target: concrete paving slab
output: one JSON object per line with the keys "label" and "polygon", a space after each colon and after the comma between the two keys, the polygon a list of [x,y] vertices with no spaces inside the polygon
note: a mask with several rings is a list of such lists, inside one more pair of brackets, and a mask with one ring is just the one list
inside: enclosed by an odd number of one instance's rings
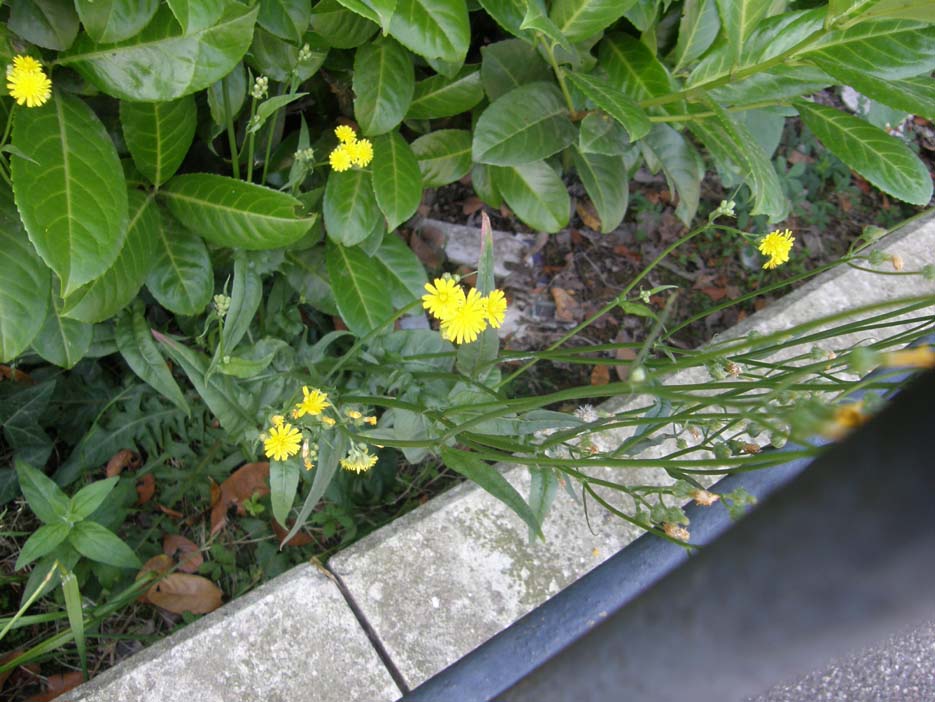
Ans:
{"label": "concrete paving slab", "polygon": [[311,702],[386,701],[396,699],[400,693],[332,578],[313,565],[304,565],[295,568],[241,598],[225,606],[58,698],[61,702]]}

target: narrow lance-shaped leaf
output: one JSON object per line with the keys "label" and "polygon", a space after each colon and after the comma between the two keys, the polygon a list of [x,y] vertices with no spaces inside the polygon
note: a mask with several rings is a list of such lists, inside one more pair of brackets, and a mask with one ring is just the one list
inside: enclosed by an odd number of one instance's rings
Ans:
{"label": "narrow lance-shaped leaf", "polygon": [[120,120],[127,145],[136,166],[153,184],[160,186],[174,174],[186,156],[193,140],[197,123],[197,108],[193,97],[187,96],[174,101],[145,103],[120,101]]}
{"label": "narrow lance-shaped leaf", "polygon": [[263,289],[262,280],[251,260],[245,255],[241,253],[236,256],[234,264],[234,274],[231,292],[231,303],[224,320],[221,336],[223,348],[227,351],[233,350],[247,332],[261,302]]}
{"label": "narrow lance-shaped leaf", "polygon": [[284,461],[270,460],[270,496],[273,515],[277,522],[283,525],[287,524],[287,520],[295,498],[299,483],[300,473],[299,466],[293,461]]}
{"label": "narrow lance-shaped leaf", "polygon": [[175,381],[164,359],[153,341],[149,325],[139,311],[128,310],[118,318],[115,330],[115,337],[119,351],[133,372],[149,385],[175,404],[189,416],[190,408],[181,390]]}
{"label": "narrow lance-shaped leaf", "polygon": [[78,98],[55,91],[50,103],[40,108],[18,110],[15,117],[12,144],[30,159],[12,156],[12,179],[17,206],[31,241],[47,265],[59,275],[66,296],[104,273],[116,259],[125,238],[128,219],[127,188],[117,152],[103,125],[91,109]]}
{"label": "narrow lance-shaped leaf", "polygon": [[849,66],[822,60],[815,60],[816,64],[842,84],[850,86],[865,96],[895,109],[903,110],[907,113],[923,117],[931,121],[935,120],[935,79],[928,76],[921,76],[899,80],[879,78],[872,74],[853,69]]}
{"label": "narrow lance-shaped leaf", "polygon": [[311,488],[293,526],[282,541],[283,544],[287,543],[302,527],[314,508],[322,497],[337,471],[340,459],[345,457],[348,447],[348,438],[343,432],[337,429],[322,431],[319,442],[319,454]]}

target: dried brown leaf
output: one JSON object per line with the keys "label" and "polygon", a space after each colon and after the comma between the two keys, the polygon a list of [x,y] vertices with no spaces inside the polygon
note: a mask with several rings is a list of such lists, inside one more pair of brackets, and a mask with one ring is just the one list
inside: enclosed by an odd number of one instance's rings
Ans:
{"label": "dried brown leaf", "polygon": [[122,449],[112,456],[109,460],[106,467],[106,477],[112,477],[120,475],[124,469],[137,469],[141,464],[141,459],[139,454],[129,449]]}
{"label": "dried brown leaf", "polygon": [[[300,531],[295,534],[289,542],[282,544],[282,540],[287,536],[288,530],[278,523],[275,519],[271,519],[271,525],[273,530],[282,546],[290,546],[297,547],[306,545],[314,540],[312,536],[305,532]],[[294,523],[290,523],[290,529]]]}
{"label": "dried brown leaf", "polygon": [[136,483],[136,488],[138,496],[137,504],[145,504],[153,498],[156,489],[155,478],[151,473],[147,473],[139,477]]}
{"label": "dried brown leaf", "polygon": [[241,503],[251,498],[255,494],[261,496],[270,493],[268,482],[269,474],[269,462],[258,462],[246,464],[236,470],[226,479],[221,483],[217,498],[212,506],[210,519],[212,536],[217,533],[226,525],[228,509],[232,506],[236,506],[239,516],[246,513]]}
{"label": "dried brown leaf", "polygon": [[177,614],[181,614],[187,611],[195,614],[205,614],[221,606],[223,593],[216,585],[206,578],[197,575],[176,572],[170,574],[155,584],[148,590],[146,595],[149,602],[163,609]]}
{"label": "dried brown leaf", "polygon": [[26,702],[49,702],[67,691],[76,687],[83,682],[83,674],[79,671],[70,671],[63,674],[55,674],[51,675],[46,679],[45,692],[29,697]]}
{"label": "dried brown leaf", "polygon": [[591,386],[599,386],[608,384],[610,381],[610,366],[602,364],[600,365],[595,365],[592,370],[590,380]]}
{"label": "dried brown leaf", "polygon": [[165,534],[163,538],[163,552],[170,557],[176,558],[179,564],[178,569],[187,573],[196,573],[204,561],[199,546],[184,536],[176,534]]}

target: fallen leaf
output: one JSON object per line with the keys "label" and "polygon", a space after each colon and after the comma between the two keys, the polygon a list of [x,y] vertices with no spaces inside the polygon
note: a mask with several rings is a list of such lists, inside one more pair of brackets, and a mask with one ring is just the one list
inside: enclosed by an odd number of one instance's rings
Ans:
{"label": "fallen leaf", "polygon": [[725,288],[710,286],[708,287],[698,288],[701,292],[707,296],[713,301],[715,302],[727,296],[727,292]]}
{"label": "fallen leaf", "polygon": [[[287,536],[288,531],[273,518],[271,524],[273,530],[280,542],[282,546],[288,546],[297,547],[306,545],[314,540],[312,536],[305,532],[301,531],[297,532],[288,543],[282,543],[283,539]],[[289,525],[291,529],[292,524]]]}
{"label": "fallen leaf", "polygon": [[122,449],[112,456],[108,462],[106,468],[106,477],[112,477],[120,475],[124,469],[137,469],[141,464],[141,459],[138,453],[128,449]]}
{"label": "fallen leaf", "polygon": [[216,585],[206,578],[197,575],[176,572],[170,574],[155,584],[147,591],[146,595],[149,602],[163,609],[180,615],[186,611],[195,614],[205,614],[221,606],[223,593]]}
{"label": "fallen leaf", "polygon": [[586,227],[596,232],[600,232],[602,227],[602,223],[596,210],[590,200],[580,199],[575,202],[575,208],[577,213]]}
{"label": "fallen leaf", "polygon": [[137,504],[145,504],[153,498],[156,488],[154,476],[150,473],[146,473],[139,478],[136,483],[136,488],[138,496]]}
{"label": "fallen leaf", "polygon": [[166,534],[163,538],[163,550],[166,555],[173,558],[177,557],[179,570],[188,573],[196,573],[199,568],[204,562],[199,546],[184,536],[176,534]]}
{"label": "fallen leaf", "polygon": [[32,378],[28,373],[18,369],[12,368],[8,365],[0,365],[0,379],[10,380],[16,383],[34,384]]}
{"label": "fallen leaf", "polygon": [[242,516],[246,513],[241,504],[255,494],[260,496],[269,494],[270,490],[268,483],[269,473],[269,462],[259,462],[246,464],[236,470],[226,479],[220,485],[217,499],[212,506],[210,519],[211,523],[211,536],[217,533],[226,525],[228,509],[236,504],[238,514]]}
{"label": "fallen leaf", "polygon": [[483,201],[478,196],[469,196],[462,204],[462,211],[464,215],[469,216],[481,209],[484,205]]}
{"label": "fallen leaf", "polygon": [[[631,362],[635,360],[637,356],[636,349],[628,347],[620,347],[616,349],[615,355],[618,360]],[[622,381],[627,381],[630,371],[632,367],[632,363],[619,364],[615,366],[615,371],[618,377]],[[621,331],[614,343],[621,343],[622,340],[629,338]]]}
{"label": "fallen leaf", "polygon": [[550,291],[556,306],[555,317],[556,321],[569,322],[576,322],[581,320],[581,307],[577,300],[575,300],[570,292],[562,288],[556,287],[552,287]]}
{"label": "fallen leaf", "polygon": [[[151,558],[145,562],[135,577],[135,580],[139,580],[144,577],[149,573],[154,573],[158,575],[164,575],[170,571],[174,564],[171,558],[164,554],[160,554]],[[148,592],[144,592],[137,597],[138,602],[148,602]]]}
{"label": "fallen leaf", "polygon": [[[171,518],[176,519],[180,519],[184,518],[184,514],[178,511],[161,504],[157,504],[157,508],[162,512]],[[212,504],[214,501],[213,494],[212,496]]]}
{"label": "fallen leaf", "polygon": [[591,386],[600,386],[608,384],[610,381],[610,369],[608,365],[600,364],[602,365],[595,365],[592,370],[590,380]]}
{"label": "fallen leaf", "polygon": [[45,687],[45,692],[29,697],[26,702],[49,702],[65,692],[74,688],[84,682],[83,674],[79,671],[70,671],[63,674],[54,674],[47,677]]}

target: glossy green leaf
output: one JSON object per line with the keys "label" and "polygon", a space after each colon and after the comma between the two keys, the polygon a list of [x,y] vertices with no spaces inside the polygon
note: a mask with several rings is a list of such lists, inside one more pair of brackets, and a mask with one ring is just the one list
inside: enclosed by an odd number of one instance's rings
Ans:
{"label": "glossy green leaf", "polygon": [[543,159],[565,148],[576,140],[577,133],[569,118],[568,109],[557,87],[551,83],[540,82],[520,86],[499,98],[484,110],[476,124],[472,145],[473,161],[495,165],[519,165]]}
{"label": "glossy green leaf", "polygon": [[216,125],[225,126],[229,117],[232,121],[238,116],[244,105],[247,92],[247,78],[243,63],[238,63],[230,73],[222,79],[212,84],[206,91],[207,100],[212,119]]}
{"label": "glossy green leaf", "polygon": [[167,309],[180,315],[193,315],[201,313],[208,304],[214,291],[213,269],[203,240],[183,227],[171,216],[163,214],[158,232],[157,246],[153,266],[146,279],[146,286],[160,304]]}
{"label": "glossy green leaf", "polygon": [[395,10],[397,0],[337,0],[346,8],[380,25],[385,34],[388,30],[389,26],[389,22]]}
{"label": "glossy green leaf", "polygon": [[494,183],[506,203],[520,219],[532,228],[540,231],[553,233],[568,225],[570,210],[570,199],[564,183],[555,171],[544,160],[516,166],[491,168]]}
{"label": "glossy green leaf", "polygon": [[481,82],[480,67],[476,65],[465,66],[452,78],[436,75],[416,83],[414,93],[406,115],[406,119],[435,119],[457,115],[470,110],[484,98],[484,90]]}
{"label": "glossy green leaf", "polygon": [[888,194],[910,203],[922,206],[927,205],[931,199],[933,191],[932,179],[926,167],[905,143],[863,120],[826,106],[801,100],[794,102],[804,124],[809,128],[828,150],[871,183]]}
{"label": "glossy green leaf", "polygon": [[396,10],[390,21],[389,33],[402,44],[417,54],[427,58],[439,58],[459,65],[464,62],[470,40],[470,31],[467,8],[465,0],[397,0]]}
{"label": "glossy green leaf", "polygon": [[90,516],[104,501],[108,497],[119,480],[118,475],[93,482],[81,488],[70,500],[70,516],[73,521],[83,520]]}
{"label": "glossy green leaf", "polygon": [[593,153],[616,156],[624,154],[630,147],[629,136],[621,124],[603,112],[592,112],[584,117],[580,123],[579,130],[578,149],[584,153]]}
{"label": "glossy green leaf", "polygon": [[873,74],[879,78],[892,79],[902,79],[930,73],[935,69],[935,27],[911,20],[881,19],[861,23],[848,29],[833,32],[817,42],[811,50],[800,54],[801,59],[814,61],[821,67],[829,62],[846,66],[854,71]]}
{"label": "glossy green leaf", "polygon": [[935,4],[922,0],[880,0],[866,11],[864,18],[878,17],[883,18],[893,18],[913,20],[935,23]]}
{"label": "glossy green leaf", "polygon": [[58,522],[66,516],[70,507],[70,500],[54,481],[39,470],[21,461],[16,461],[15,467],[21,491],[33,513],[43,522],[49,524]]}
{"label": "glossy green leaf", "polygon": [[31,241],[46,264],[58,274],[66,296],[103,274],[114,262],[124,241],[128,221],[127,187],[116,150],[103,125],[91,109],[81,99],[55,91],[50,103],[41,108],[18,110],[14,121],[13,144],[36,163],[13,155],[12,173],[16,203]]}
{"label": "glossy green leaf", "polygon": [[698,207],[700,196],[700,185],[704,175],[704,164],[695,148],[676,130],[666,124],[657,124],[639,144],[648,161],[650,157],[663,170],[671,190],[679,195],[679,199],[675,214],[686,226],[690,226]]}
{"label": "glossy green leaf", "polygon": [[79,19],[75,9],[73,0],[11,0],[8,27],[20,37],[31,43],[44,48],[60,51],[67,49],[75,41],[79,28]]}
{"label": "glossy green leaf", "polygon": [[227,75],[245,54],[250,45],[258,6],[249,8],[238,3],[227,3],[224,13],[213,26],[184,34],[169,8],[163,7],[142,32],[122,42],[110,44],[95,44],[89,37],[81,35],[68,53],[59,57],[59,63],[75,69],[105,93],[121,99],[136,101],[157,101],[172,100],[201,90]]}
{"label": "glossy green leaf", "polygon": [[568,38],[548,15],[544,0],[527,0],[526,9],[520,28],[524,30],[534,31],[554,45],[559,47],[569,54],[573,54],[575,50]]}
{"label": "glossy green leaf", "polygon": [[328,175],[323,202],[323,218],[326,231],[330,239],[345,246],[352,246],[364,241],[384,218],[382,214],[373,191],[371,175],[365,171],[356,169],[343,172],[332,172]]}
{"label": "glossy green leaf", "polygon": [[388,282],[393,307],[401,308],[424,295],[424,286],[427,281],[425,268],[413,251],[400,237],[394,234],[390,234],[384,238],[380,247],[373,258],[383,269],[382,278]]}
{"label": "glossy green leaf", "polygon": [[35,251],[26,234],[9,190],[0,187],[0,362],[9,362],[27,348],[42,326],[49,305],[50,272]]}
{"label": "glossy green leaf", "polygon": [[556,0],[552,4],[550,16],[560,31],[572,42],[585,39],[601,32],[619,19],[635,4],[636,0]]}
{"label": "glossy green leaf", "polygon": [[344,433],[338,430],[331,430],[322,432],[319,441],[319,456],[314,472],[312,486],[306,498],[294,524],[281,543],[287,543],[304,525],[306,520],[320,500],[333,479],[338,467],[340,459],[345,457],[348,447],[348,438]]}
{"label": "glossy green leaf", "polygon": [[186,156],[194,138],[197,121],[197,109],[193,96],[187,96],[174,101],[145,103],[120,101],[120,119],[125,139],[135,165],[154,185],[161,186],[174,174]]}
{"label": "glossy green leaf", "polygon": [[267,31],[285,40],[299,44],[310,22],[310,2],[306,0],[260,0],[257,18],[257,23]]}
{"label": "glossy green leaf", "polygon": [[729,43],[731,55],[735,58],[739,56],[747,40],[760,20],[766,16],[771,4],[771,0],[717,0],[717,8],[721,19],[721,23]]}
{"label": "glossy green leaf", "polygon": [[[610,84],[636,102],[675,92],[675,86],[667,70],[644,44],[634,37],[618,33],[606,36],[599,45],[599,64],[606,73]],[[677,110],[676,106],[668,105],[664,109]]]}
{"label": "glossy green leaf", "polygon": [[474,191],[485,204],[498,209],[502,203],[502,197],[493,182],[491,171],[492,167],[481,164],[474,164],[471,170],[471,181]]}
{"label": "glossy green leaf", "polygon": [[626,128],[631,141],[636,141],[648,133],[652,125],[644,111],[635,102],[613,86],[607,81],[597,76],[588,74],[579,74],[571,72],[567,75],[571,81],[582,93]]}
{"label": "glossy green leaf", "polygon": [[531,37],[532,31],[520,29],[528,6],[526,0],[478,0],[481,7],[504,29],[515,36],[526,38]]}
{"label": "glossy green leaf", "polygon": [[75,6],[84,29],[93,40],[99,43],[121,41],[135,35],[146,26],[155,14],[159,5],[158,0],[75,0]]}
{"label": "glossy green leaf", "polygon": [[165,0],[182,28],[185,35],[197,32],[215,25],[224,13],[224,9],[229,0]]}
{"label": "glossy green leaf", "polygon": [[710,48],[721,27],[715,0],[686,0],[680,20],[678,38],[674,52],[675,64],[674,71],[678,72],[684,66],[694,61]]}
{"label": "glossy green leaf", "polygon": [[280,525],[286,525],[297,492],[300,478],[300,470],[295,461],[285,461],[271,460],[269,477],[270,487],[270,497],[273,516]]}
{"label": "glossy green leaf", "polygon": [[36,560],[49,553],[61,544],[67,537],[71,529],[69,524],[62,522],[57,522],[40,526],[27,540],[23,545],[14,566],[14,570],[19,570]]}
{"label": "glossy green leaf", "polygon": [[270,117],[286,106],[300,99],[309,93],[302,92],[300,93],[292,93],[274,96],[267,99],[258,104],[254,116],[250,121],[246,128],[246,134],[254,134],[260,131]]}
{"label": "glossy green leaf", "polygon": [[423,188],[437,187],[457,181],[471,170],[472,160],[472,153],[471,133],[464,130],[437,130],[416,139],[411,145],[412,150],[416,157],[422,174]]}
{"label": "glossy green leaf", "polygon": [[441,457],[446,466],[471,480],[503,503],[519,516],[536,535],[543,539],[540,523],[530,507],[516,490],[503,476],[496,467],[488,464],[469,453],[443,446],[441,450]]}
{"label": "glossy green leaf", "polygon": [[377,24],[341,6],[337,0],[323,0],[313,7],[310,22],[311,28],[331,46],[340,49],[349,49],[362,45],[376,33],[379,28]]}
{"label": "glossy green leaf", "polygon": [[895,109],[903,110],[907,113],[923,117],[930,121],[935,121],[935,79],[928,76],[920,76],[901,80],[893,79],[882,79],[867,73],[837,64],[818,62],[821,67],[841,84],[850,86],[865,96]]}
{"label": "glossy green leaf", "polygon": [[616,229],[622,221],[627,209],[629,192],[626,166],[623,156],[608,156],[594,153],[588,154],[575,150],[574,155],[575,168],[589,197],[594,205],[601,222],[601,233],[608,233]]}
{"label": "glossy green leaf", "polygon": [[707,95],[720,104],[743,105],[773,101],[815,93],[831,85],[835,81],[828,75],[814,66],[804,65],[796,66],[777,66],[765,72],[755,74],[747,78],[720,86],[709,91]]}
{"label": "glossy green leaf", "polygon": [[132,301],[141,288],[154,264],[159,241],[161,224],[153,195],[130,189],[128,193],[129,207],[129,223],[125,240],[116,261],[104,274],[77,290],[65,299],[61,312],[64,316],[84,322],[95,323],[109,319]]}
{"label": "glossy green leaf", "polygon": [[395,128],[405,116],[413,96],[415,83],[413,66],[409,53],[392,39],[385,38],[368,44],[357,49],[354,62],[353,81],[355,116],[364,135],[371,136],[383,134]]}
{"label": "glossy green leaf", "polygon": [[322,37],[314,33],[306,33],[304,42],[309,45],[310,53],[309,61],[298,62],[300,48],[256,26],[251,47],[244,59],[253,70],[254,75],[262,75],[280,83],[288,83],[294,78],[301,82],[305,81],[320,68],[328,54],[330,46]]}
{"label": "glossy green leaf", "polygon": [[347,247],[328,241],[327,246],[327,270],[339,312],[349,330],[357,336],[363,336],[390,320],[393,311],[390,297],[387,293],[387,284],[384,279],[382,266],[372,258],[368,257],[357,247]]}
{"label": "glossy green leaf", "polygon": [[282,247],[299,240],[314,225],[315,217],[298,218],[295,211],[302,204],[290,195],[263,186],[216,174],[185,174],[171,179],[160,192],[173,215],[187,228],[200,234],[211,242],[224,246],[258,250]]}
{"label": "glossy green leaf", "polygon": [[231,300],[230,306],[224,320],[221,336],[221,347],[227,351],[234,349],[244,336],[249,328],[262,300],[263,290],[262,280],[253,262],[244,253],[240,252],[235,258],[233,280],[230,296]]}
{"label": "glossy green leaf", "polygon": [[82,555],[91,560],[121,568],[138,568],[141,564],[140,560],[128,545],[108,529],[92,521],[82,521],[75,525],[67,536],[68,543]]}
{"label": "glossy green leaf", "polygon": [[206,377],[209,362],[206,356],[154,330],[151,335],[156,339],[187,376],[203,401],[217,418],[226,431],[233,435],[239,435],[254,425],[254,399],[247,400],[229,377],[216,373]]}
{"label": "glossy green leaf", "polygon": [[[543,525],[557,492],[559,482],[555,470],[551,467],[538,468],[530,466],[530,475],[529,505],[539,524]],[[528,535],[531,542],[535,537],[535,532],[531,528]]]}
{"label": "glossy green leaf", "polygon": [[396,131],[374,139],[374,163],[372,177],[372,184],[376,200],[387,221],[387,228],[391,231],[411,217],[418,207],[422,197],[422,178],[417,159],[411,148]]}
{"label": "glossy green leaf", "polygon": [[481,81],[489,100],[493,101],[518,87],[531,83],[552,80],[553,75],[534,47],[524,41],[513,39],[495,43],[481,48],[482,61],[481,66]]}
{"label": "glossy green leaf", "polygon": [[190,412],[189,405],[157,347],[153,339],[149,325],[139,310],[126,310],[117,320],[115,328],[115,336],[118,349],[127,364],[136,375],[182,410],[188,416]]}
{"label": "glossy green leaf", "polygon": [[62,302],[55,286],[53,286],[52,299],[44,322],[32,343],[33,349],[46,361],[66,369],[71,368],[86,355],[90,347],[93,332],[90,324],[63,317],[61,311]]}

